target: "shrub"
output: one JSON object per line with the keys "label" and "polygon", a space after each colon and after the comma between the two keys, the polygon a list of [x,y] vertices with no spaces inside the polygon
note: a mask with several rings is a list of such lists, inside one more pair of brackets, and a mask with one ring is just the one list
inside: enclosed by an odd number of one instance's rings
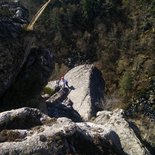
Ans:
{"label": "shrub", "polygon": [[54,94],[54,90],[49,87],[46,86],[46,88],[45,86],[42,93],[45,94],[53,95]]}
{"label": "shrub", "polygon": [[127,97],[129,94],[132,88],[133,82],[133,80],[130,72],[126,71],[122,77],[119,82],[120,93],[123,97]]}
{"label": "shrub", "polygon": [[129,60],[126,58],[121,58],[123,59],[119,59],[117,65],[119,66],[117,67],[118,73],[120,73],[124,72],[127,67],[129,67]]}
{"label": "shrub", "polygon": [[82,0],[82,3],[83,15],[85,18],[89,18],[91,16],[92,10],[92,4],[91,6],[92,1],[90,0]]}

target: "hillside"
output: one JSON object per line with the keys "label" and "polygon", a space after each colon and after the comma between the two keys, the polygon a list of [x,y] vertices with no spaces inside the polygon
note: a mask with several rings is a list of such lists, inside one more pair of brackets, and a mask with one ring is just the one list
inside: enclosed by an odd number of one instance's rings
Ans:
{"label": "hillside", "polygon": [[[155,23],[154,12],[155,12],[154,1],[140,1],[131,0],[130,2],[126,0],[111,0],[107,1],[101,0],[98,1],[94,0],[83,0],[79,1],[69,0],[64,1],[52,1],[37,23],[35,27],[36,36],[38,40],[38,44],[42,44],[51,49],[55,52],[56,62],[56,66],[55,77],[59,76],[71,68],[79,64],[90,63],[94,63],[102,72],[106,82],[106,90],[108,95],[114,94],[128,101],[131,99],[135,100],[136,97],[146,94],[145,98],[149,101],[150,96],[155,94],[150,90],[154,89],[154,73],[155,63],[154,59],[155,51],[154,53],[155,45],[154,47],[155,39],[155,31],[154,27]],[[37,11],[44,1],[40,0],[40,1],[35,0],[31,2],[27,1],[20,1],[28,7],[31,13]]]}
{"label": "hillside", "polygon": [[[118,107],[125,109],[127,115],[131,118],[141,119],[146,122],[151,119],[155,120],[155,72],[155,0],[75,0],[57,0],[50,3],[48,7],[39,19],[35,26],[36,43],[32,46],[42,45],[54,51],[55,59],[55,72],[51,78],[52,79],[59,77],[75,66],[80,64],[93,63],[101,70],[106,83],[107,105],[104,109],[114,109]],[[46,0],[21,0],[20,3],[24,5],[30,11],[30,19]],[[151,141],[153,144],[155,135],[151,135]]]}

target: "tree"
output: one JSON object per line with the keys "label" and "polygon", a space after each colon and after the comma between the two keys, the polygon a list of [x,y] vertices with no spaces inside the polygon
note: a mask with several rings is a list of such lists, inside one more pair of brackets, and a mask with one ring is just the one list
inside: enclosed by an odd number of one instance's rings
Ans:
{"label": "tree", "polygon": [[91,11],[91,1],[89,0],[82,0],[82,3],[83,15],[85,18],[88,18]]}
{"label": "tree", "polygon": [[119,90],[121,95],[123,95],[123,97],[128,97],[128,95],[132,89],[133,83],[133,79],[130,72],[126,71],[123,75],[119,82],[119,87],[120,89]]}

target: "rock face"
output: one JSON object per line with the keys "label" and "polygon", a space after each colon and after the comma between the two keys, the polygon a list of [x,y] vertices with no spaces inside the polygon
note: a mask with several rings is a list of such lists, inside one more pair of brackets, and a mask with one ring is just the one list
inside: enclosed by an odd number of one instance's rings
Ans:
{"label": "rock face", "polygon": [[[72,103],[72,108],[77,114],[81,116],[83,120],[88,120],[95,115],[97,111],[102,110],[103,107],[104,89],[105,84],[100,71],[92,65],[82,65],[76,67],[72,69],[65,75],[65,79],[68,81],[69,89],[63,90],[58,92],[49,98],[46,103],[48,108],[47,110],[49,115],[55,117],[67,117],[71,119],[72,119],[72,117],[68,117],[68,110],[66,111],[63,107],[68,104],[68,101]],[[55,90],[56,82],[57,81],[52,81],[47,84],[47,87],[52,88],[50,89]],[[62,109],[67,112],[62,112]],[[77,117],[77,122],[79,119],[79,117]],[[74,115],[75,117],[78,115]],[[57,114],[57,115],[54,114],[58,113]],[[63,106],[61,105],[64,104]]]}
{"label": "rock face", "polygon": [[[5,112],[0,114],[0,122],[2,131],[0,133],[0,155],[11,154],[21,155],[25,154],[29,155],[34,154],[46,154],[44,155],[58,154],[62,155],[69,154],[86,154],[109,155],[107,154],[116,155],[127,155],[125,154],[134,155],[149,155],[149,153],[145,147],[141,143],[134,133],[134,132],[120,114],[122,112],[113,112],[115,113],[107,112],[101,112],[98,117],[95,121],[99,121],[99,118],[102,114],[103,122],[108,119],[105,117],[109,116],[111,118],[108,118],[109,122],[102,125],[97,124],[88,122],[80,123],[73,123],[70,119],[64,118],[53,119],[41,113],[39,110],[27,108],[23,108],[12,111]],[[30,121],[29,117],[32,117],[36,127],[30,125],[28,129],[21,125],[19,130],[18,123],[20,124],[22,120],[28,120]],[[123,120],[121,127],[123,127],[121,132],[116,131],[114,126],[111,122],[118,122]],[[9,131],[3,124],[12,124],[14,119],[19,121],[13,126],[9,126]],[[129,136],[124,138],[119,134],[121,133]],[[125,144],[129,144],[127,150],[127,145],[126,147]],[[100,121],[102,120],[100,117]]]}
{"label": "rock face", "polygon": [[39,111],[39,110],[31,108],[20,108],[22,109],[12,110],[8,112],[8,111],[1,113],[0,114],[0,130],[11,129],[28,129],[38,125],[42,125],[44,121],[45,120],[50,119],[50,118]]}
{"label": "rock face", "polygon": [[28,23],[28,21],[29,13],[27,9],[22,6],[14,5],[16,4],[4,3],[0,3],[0,35],[0,39],[6,39],[8,40],[13,39],[17,39],[21,34],[22,29],[23,25],[24,24]]}
{"label": "rock face", "polygon": [[23,6],[18,3],[11,3],[5,2],[1,2],[0,5],[0,11],[1,9],[0,16],[2,16],[4,18],[9,18],[9,19],[14,21],[14,23],[21,23],[19,24],[27,23],[28,21],[29,15],[29,11]]}
{"label": "rock face", "polygon": [[105,128],[109,128],[113,130],[118,136],[123,150],[128,154],[133,155],[142,155],[149,154],[145,148],[143,146],[140,141],[137,137],[133,129],[131,128],[129,123],[124,119],[123,114],[123,110],[115,110],[114,112],[106,111],[102,111],[97,113],[97,116],[95,120],[94,119],[94,123],[100,124],[104,126]]}
{"label": "rock face", "polygon": [[[43,88],[47,83],[48,79],[50,76],[52,72],[53,66],[53,57],[49,50],[40,47],[38,48],[31,49],[30,53],[22,69],[16,78],[16,79],[9,89],[7,90],[1,99],[1,105],[3,105],[7,108],[6,109],[16,108],[24,106],[36,106],[37,103],[31,103],[35,105],[31,105],[30,103],[32,99],[33,100],[39,96]],[[7,104],[8,106],[8,107],[6,106]]]}
{"label": "rock face", "polygon": [[[20,38],[22,39],[3,40],[0,41],[0,97],[5,92],[14,80],[15,78],[18,74],[23,65],[24,64],[27,57],[30,52],[29,46],[31,45],[31,41],[29,42],[28,40],[27,45],[25,43],[25,45],[23,44],[24,40],[24,39]],[[25,49],[27,50],[24,50]]]}
{"label": "rock face", "polygon": [[[5,15],[1,14],[4,16],[0,16],[0,97],[5,92],[14,80],[24,63],[27,57],[30,52],[30,47],[33,39],[29,40],[29,37],[22,33],[22,25],[21,23],[14,20],[13,19],[14,13],[13,15],[11,11],[14,7],[15,10],[15,6],[11,5],[7,4],[9,3],[3,3],[5,4],[0,4],[0,11],[5,13],[3,14]],[[8,15],[5,14],[10,14]]]}
{"label": "rock face", "polygon": [[84,120],[88,120],[89,119],[96,114],[97,111],[102,109],[103,98],[104,94],[104,90],[105,84],[100,71],[92,65],[82,65],[72,69],[65,75],[65,79],[67,79],[68,83],[71,88],[73,88],[68,96],[68,97],[73,103],[73,108],[77,111],[78,111],[81,116]]}
{"label": "rock face", "polygon": [[71,104],[66,102],[72,102],[67,99],[67,94],[68,96],[69,90],[67,88],[63,88],[63,89],[59,91],[48,99],[46,102],[47,108],[47,114],[51,117],[59,118],[60,117],[65,117],[69,118],[75,122],[79,122],[83,120],[82,119],[78,112],[75,110],[74,110],[72,106],[69,105]]}
{"label": "rock face", "polygon": [[[47,83],[48,79],[50,76],[52,71],[53,57],[52,53],[47,49],[42,47],[30,49],[34,41],[34,34],[24,31],[23,26],[25,24],[28,22],[28,11],[23,6],[16,4],[4,3],[0,3],[0,103],[1,101],[0,107],[0,111],[13,108],[22,107],[21,103],[26,106],[26,103],[34,99],[38,96],[42,89]],[[31,106],[30,102],[28,106]]]}

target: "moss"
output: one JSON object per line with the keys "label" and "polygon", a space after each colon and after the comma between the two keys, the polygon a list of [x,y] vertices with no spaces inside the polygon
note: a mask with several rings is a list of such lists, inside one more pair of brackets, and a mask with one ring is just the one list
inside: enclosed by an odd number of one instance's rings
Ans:
{"label": "moss", "polygon": [[47,94],[51,96],[52,95],[56,92],[51,88],[46,86],[47,87],[44,87],[42,92],[43,94]]}
{"label": "moss", "polygon": [[45,142],[47,141],[47,139],[45,135],[40,135],[40,141]]}
{"label": "moss", "polygon": [[[23,137],[24,136],[20,137],[20,133],[15,131],[6,130],[2,130],[0,133],[0,136],[3,137],[4,141],[7,142],[5,141],[10,142],[12,142],[18,140],[16,139],[21,139],[25,138]],[[25,136],[26,136],[26,135],[25,134]]]}
{"label": "moss", "polygon": [[37,114],[29,112],[32,114],[23,117],[15,116],[14,116],[11,118],[10,119],[8,122],[1,125],[0,129],[29,129],[34,127],[35,126],[42,125],[42,122],[40,120],[41,114],[35,115]]}
{"label": "moss", "polygon": [[44,130],[44,128],[40,126],[37,126],[31,129],[36,132],[37,130],[37,133],[43,132]]}
{"label": "moss", "polygon": [[64,145],[66,144],[65,141],[65,135],[64,137],[63,133],[57,133],[51,137],[48,137],[47,142],[47,144],[50,149],[53,148],[57,148],[55,151],[56,154],[61,154],[59,155],[63,154],[66,154],[67,152],[67,147]]}
{"label": "moss", "polygon": [[42,123],[48,126],[51,126],[57,122],[57,119],[55,118],[51,118],[46,120]]}

